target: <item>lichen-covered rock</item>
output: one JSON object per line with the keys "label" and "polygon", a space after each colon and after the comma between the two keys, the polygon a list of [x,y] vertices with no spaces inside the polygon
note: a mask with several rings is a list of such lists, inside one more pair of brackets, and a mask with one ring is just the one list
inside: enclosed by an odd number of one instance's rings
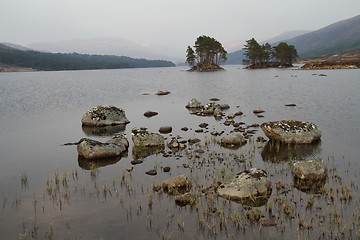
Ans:
{"label": "lichen-covered rock", "polygon": [[186,106],[186,108],[192,109],[193,108],[202,108],[203,106],[197,99],[193,98]]}
{"label": "lichen-covered rock", "polygon": [[247,142],[244,137],[240,134],[236,134],[236,133],[231,135],[225,136],[222,139],[221,137],[220,144],[221,146],[229,148],[237,148],[242,146],[246,144]]}
{"label": "lichen-covered rock", "polygon": [[310,181],[314,181],[324,179],[327,177],[327,170],[322,160],[323,159],[314,159],[316,160],[298,161],[293,164],[292,172],[294,176],[300,179]]}
{"label": "lichen-covered rock", "polygon": [[121,145],[125,146],[126,150],[127,148],[128,150],[129,144],[126,134],[119,134],[115,135],[112,139],[107,141],[106,143],[111,143],[119,145]]}
{"label": "lichen-covered rock", "polygon": [[149,147],[160,146],[164,146],[164,142],[165,138],[161,135],[156,133],[149,132],[145,130],[139,129],[133,129],[132,132],[132,140],[134,144],[134,146]]}
{"label": "lichen-covered rock", "polygon": [[308,144],[318,140],[321,138],[321,130],[313,123],[309,122],[305,122],[293,120],[282,120],[284,121],[266,122],[261,124],[261,128],[267,137],[273,140],[293,144]]}
{"label": "lichen-covered rock", "polygon": [[168,179],[162,182],[161,186],[162,186],[164,192],[175,195],[182,194],[190,191],[192,184],[191,180],[186,176],[185,175],[181,175],[176,177]]}
{"label": "lichen-covered rock", "polygon": [[255,168],[238,173],[229,183],[221,184],[217,190],[218,195],[224,198],[239,202],[245,205],[256,206],[261,206],[265,204],[270,196],[272,191],[271,182],[267,176],[267,172],[263,170]]}
{"label": "lichen-covered rock", "polygon": [[79,155],[87,159],[106,158],[121,156],[121,154],[127,150],[127,149],[124,145],[120,145],[112,143],[104,143],[90,139],[86,138],[82,138],[78,143],[77,146],[77,150]]}
{"label": "lichen-covered rock", "polygon": [[113,125],[128,124],[130,121],[126,118],[124,110],[116,107],[114,106],[97,106],[86,112],[83,116],[81,120],[82,124],[86,126],[104,126]]}

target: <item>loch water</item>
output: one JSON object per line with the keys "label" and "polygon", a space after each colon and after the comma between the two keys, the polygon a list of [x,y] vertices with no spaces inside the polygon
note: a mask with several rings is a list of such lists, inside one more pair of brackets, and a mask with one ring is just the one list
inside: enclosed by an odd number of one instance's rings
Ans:
{"label": "loch water", "polygon": [[[225,66],[225,71],[213,72],[189,72],[183,67],[165,68],[76,71],[0,73],[0,239],[225,239],[234,239],[240,237],[267,239],[290,238],[321,238],[325,228],[327,238],[350,238],[359,237],[360,202],[359,198],[360,142],[360,70],[313,70],[279,69],[248,70],[235,66]],[[230,104],[226,114],[242,111],[244,115],[235,117],[236,122],[242,121],[247,125],[269,121],[292,120],[311,121],[318,125],[322,132],[321,142],[307,149],[292,149],[292,156],[304,159],[322,158],[328,169],[329,174],[323,195],[302,192],[292,186],[290,159],[282,158],[281,151],[266,153],[268,146],[255,141],[258,136],[266,137],[260,129],[248,140],[248,144],[238,149],[223,149],[209,133],[214,130],[228,134],[234,129],[223,124],[225,119],[217,120],[212,117],[201,117],[192,114],[184,107],[194,97],[202,103],[209,103],[211,98],[220,98],[219,103]],[[173,196],[153,191],[152,187],[168,178],[183,174],[187,175],[199,185],[199,189],[211,186],[217,173],[224,182],[233,174],[250,167],[262,168],[270,173],[273,189],[269,204],[261,208],[255,209],[221,199],[214,194],[210,200],[208,196],[198,193],[198,206],[176,206]],[[135,166],[130,163],[134,158],[132,150],[131,129],[135,127],[145,127],[153,133],[163,126],[172,126],[172,133],[163,135],[169,140],[173,137],[189,138],[196,137],[202,140],[199,146],[188,146],[187,153],[181,151],[166,157],[159,153],[143,157],[143,163]],[[117,132],[126,134],[130,143],[129,153],[120,159],[104,163],[97,169],[79,160],[75,146],[62,145],[75,142],[84,137],[106,142]],[[99,105],[113,105],[124,109],[130,123],[123,129],[118,129],[113,132],[97,133],[81,126],[81,117],[88,110]],[[262,228],[259,223],[241,215],[249,214],[257,211],[278,223],[276,227]],[[207,152],[193,161],[188,152],[200,147]],[[235,155],[244,156],[242,164],[232,165],[231,159]],[[202,122],[209,123],[208,129],[201,133],[194,132]],[[341,189],[348,189],[352,199],[343,202]],[[275,187],[280,180],[285,187],[287,194],[280,194]],[[142,114],[149,110],[159,112],[157,116],[146,118]],[[282,210],[288,202],[295,216],[290,216]],[[159,173],[155,176],[145,175],[145,171],[156,168]],[[254,108],[265,110],[261,119],[253,113]],[[213,213],[208,215],[204,212],[211,199]],[[234,212],[239,212],[242,223],[237,227]],[[336,228],[331,222],[338,214],[341,221]],[[305,205],[312,197],[315,203],[310,211]],[[170,95],[160,96],[155,94],[159,90],[170,91]],[[305,230],[301,228],[300,220],[313,226]],[[324,214],[322,230],[316,214]],[[169,173],[161,172],[161,166],[172,166]],[[335,202],[330,197],[331,191],[335,191]],[[225,162],[210,162],[215,157]],[[190,131],[182,132],[181,127],[188,127]],[[125,169],[130,167],[134,170],[129,174]],[[297,104],[291,108],[285,104]]]}

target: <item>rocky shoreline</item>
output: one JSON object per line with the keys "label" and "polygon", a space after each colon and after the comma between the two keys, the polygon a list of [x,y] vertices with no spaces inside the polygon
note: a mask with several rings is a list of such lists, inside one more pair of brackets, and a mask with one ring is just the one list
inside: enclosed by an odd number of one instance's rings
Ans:
{"label": "rocky shoreline", "polygon": [[333,62],[329,61],[325,61],[323,62],[311,62],[307,63],[300,68],[302,70],[315,70],[334,69],[356,69],[360,68],[360,61],[336,61]]}
{"label": "rocky shoreline", "polygon": [[214,64],[210,65],[203,65],[199,64],[195,66],[194,66],[190,69],[187,71],[193,72],[191,71],[206,72],[218,71],[222,71],[225,69],[219,66]]}
{"label": "rocky shoreline", "polygon": [[30,72],[37,71],[37,70],[30,68],[16,66],[4,65],[0,65],[0,72]]}

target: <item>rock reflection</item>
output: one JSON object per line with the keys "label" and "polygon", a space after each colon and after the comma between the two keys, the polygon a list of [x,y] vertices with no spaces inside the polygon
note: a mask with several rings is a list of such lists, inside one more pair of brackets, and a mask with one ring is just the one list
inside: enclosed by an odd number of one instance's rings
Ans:
{"label": "rock reflection", "polygon": [[124,124],[119,124],[121,125],[107,126],[96,127],[86,126],[82,126],[82,129],[84,133],[88,136],[111,136],[118,133],[123,132],[125,131],[126,125]]}
{"label": "rock reflection", "polygon": [[139,146],[134,146],[132,149],[132,155],[134,159],[143,159],[149,156],[160,153],[164,151],[165,147],[164,145],[160,145],[160,146],[147,147]]}
{"label": "rock reflection", "polygon": [[320,154],[321,150],[321,142],[319,141],[312,144],[286,144],[278,142],[272,141],[268,141],[261,153],[261,155],[264,161],[277,162],[281,162],[291,160],[303,160],[309,158],[313,158]]}
{"label": "rock reflection", "polygon": [[78,163],[80,168],[87,170],[91,170],[95,168],[95,169],[106,166],[115,164],[120,161],[121,157],[121,156],[113,158],[94,159],[89,160],[81,156],[78,156]]}
{"label": "rock reflection", "polygon": [[325,183],[326,183],[326,178],[315,180],[307,180],[301,179],[295,176],[293,178],[293,186],[299,190],[306,193],[319,193],[323,191]]}

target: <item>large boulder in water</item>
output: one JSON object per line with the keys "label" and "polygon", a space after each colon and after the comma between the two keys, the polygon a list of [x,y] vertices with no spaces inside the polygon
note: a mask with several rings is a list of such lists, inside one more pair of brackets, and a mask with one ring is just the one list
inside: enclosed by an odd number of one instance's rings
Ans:
{"label": "large boulder in water", "polygon": [[77,146],[77,150],[79,155],[87,159],[108,158],[121,156],[122,153],[127,151],[127,148],[123,145],[116,144],[112,143],[104,143],[94,140],[86,138],[82,138],[78,143]]}
{"label": "large boulder in water", "polygon": [[300,191],[317,193],[321,191],[326,182],[327,175],[327,171],[326,167],[321,159],[314,159],[316,160],[301,161],[295,162],[292,169],[293,177],[293,186],[300,190]]}
{"label": "large boulder in water", "polygon": [[272,191],[271,182],[267,176],[267,172],[263,170],[255,168],[238,173],[229,183],[221,184],[217,190],[217,192],[221,197],[235,201],[241,203],[245,205],[254,206],[258,207],[264,205],[267,201],[270,196]]}
{"label": "large boulder in water", "polygon": [[86,126],[104,126],[113,125],[128,124],[130,121],[126,118],[124,110],[116,107],[114,106],[98,106],[91,109],[84,114],[81,120],[82,124]]}
{"label": "large boulder in water", "polygon": [[125,147],[127,150],[129,146],[129,144],[126,134],[118,134],[116,135],[112,138],[113,139],[107,141],[106,143],[110,143],[114,144],[126,146]]}
{"label": "large boulder in water", "polygon": [[292,172],[294,176],[300,179],[308,181],[315,181],[319,180],[324,179],[327,177],[327,170],[322,160],[323,159],[317,159],[313,160],[303,161],[298,161],[294,163],[293,164]]}
{"label": "large boulder in water", "polygon": [[315,124],[311,122],[307,122],[292,120],[281,120],[283,121],[267,122],[261,124],[261,128],[267,137],[273,140],[293,144],[307,144],[315,142],[321,138],[321,131]]}

